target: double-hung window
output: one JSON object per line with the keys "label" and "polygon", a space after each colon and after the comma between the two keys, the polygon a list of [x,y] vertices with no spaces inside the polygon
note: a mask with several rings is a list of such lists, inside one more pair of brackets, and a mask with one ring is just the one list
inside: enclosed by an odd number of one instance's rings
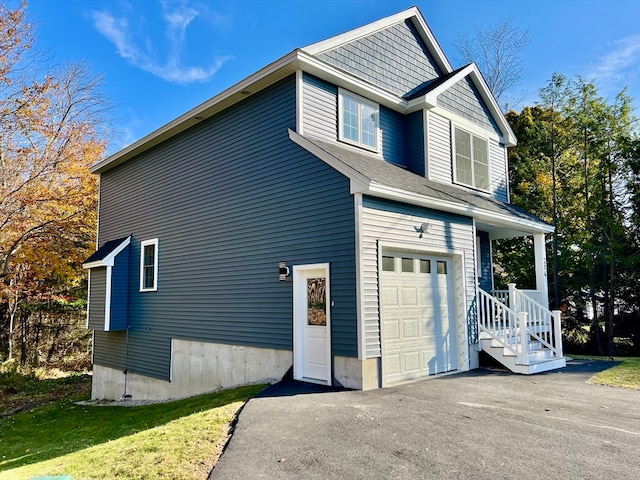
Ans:
{"label": "double-hung window", "polygon": [[455,146],[455,178],[456,182],[481,190],[489,191],[488,141],[454,126]]}
{"label": "double-hung window", "polygon": [[378,126],[379,106],[375,103],[369,101],[363,98],[340,89],[339,94],[339,140],[356,145],[374,151],[378,151]]}
{"label": "double-hung window", "polygon": [[158,257],[158,238],[155,239],[147,240],[141,242],[140,267],[140,291],[157,291]]}

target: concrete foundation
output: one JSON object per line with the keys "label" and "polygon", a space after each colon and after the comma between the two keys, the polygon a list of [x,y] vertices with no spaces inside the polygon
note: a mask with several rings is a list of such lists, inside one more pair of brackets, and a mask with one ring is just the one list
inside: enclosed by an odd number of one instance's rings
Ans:
{"label": "concrete foundation", "polygon": [[351,357],[334,356],[333,360],[334,376],[335,380],[342,386],[349,388],[360,390],[367,390],[379,387],[378,368],[378,359],[371,359],[361,360]]}
{"label": "concrete foundation", "polygon": [[[272,383],[280,380],[292,365],[292,351],[286,351],[181,340],[173,339],[172,347],[171,382],[129,372],[126,381],[126,394],[131,395],[131,400],[164,400],[184,398],[221,389],[257,383]],[[119,400],[125,392],[125,375],[119,370],[94,364],[92,390],[92,399],[104,399]]]}

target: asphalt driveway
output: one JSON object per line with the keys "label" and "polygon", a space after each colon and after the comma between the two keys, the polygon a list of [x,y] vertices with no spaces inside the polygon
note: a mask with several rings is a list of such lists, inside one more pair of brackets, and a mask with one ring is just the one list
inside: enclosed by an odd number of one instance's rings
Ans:
{"label": "asphalt driveway", "polygon": [[210,478],[216,480],[239,479],[409,479],[413,478],[498,479],[640,479],[640,392],[587,384],[586,380],[594,373],[611,365],[603,362],[572,361],[561,371],[530,376],[483,370],[433,379],[396,387],[371,391],[334,391],[295,382],[286,382],[270,387],[260,396],[249,401],[241,413],[233,437]]}

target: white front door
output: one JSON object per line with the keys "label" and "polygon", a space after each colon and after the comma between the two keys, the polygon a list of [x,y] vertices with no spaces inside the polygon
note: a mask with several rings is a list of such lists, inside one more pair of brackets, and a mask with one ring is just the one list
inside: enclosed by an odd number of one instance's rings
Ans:
{"label": "white front door", "polygon": [[294,319],[294,379],[318,383],[330,384],[331,373],[330,312],[329,264],[315,264],[309,265],[293,266],[293,273],[294,290],[293,295]]}

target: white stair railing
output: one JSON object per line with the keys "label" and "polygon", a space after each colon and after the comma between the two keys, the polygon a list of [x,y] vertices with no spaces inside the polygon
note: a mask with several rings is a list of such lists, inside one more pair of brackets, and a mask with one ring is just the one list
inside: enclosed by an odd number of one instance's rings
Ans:
{"label": "white stair railing", "polygon": [[532,298],[537,291],[519,291],[514,284],[508,284],[509,290],[494,291],[492,295],[479,289],[478,304],[478,319],[480,331],[487,333],[505,348],[518,356],[518,363],[528,366],[530,345],[537,341],[545,349],[549,349],[551,357],[563,359],[560,311],[551,311]]}
{"label": "white stair railing", "polygon": [[478,291],[477,310],[478,324],[480,333],[486,333],[504,349],[506,349],[518,358],[518,363],[524,364],[528,363],[528,357],[526,351],[526,345],[516,339],[521,321],[518,317],[515,311],[510,308],[504,303],[497,298],[480,289]]}

